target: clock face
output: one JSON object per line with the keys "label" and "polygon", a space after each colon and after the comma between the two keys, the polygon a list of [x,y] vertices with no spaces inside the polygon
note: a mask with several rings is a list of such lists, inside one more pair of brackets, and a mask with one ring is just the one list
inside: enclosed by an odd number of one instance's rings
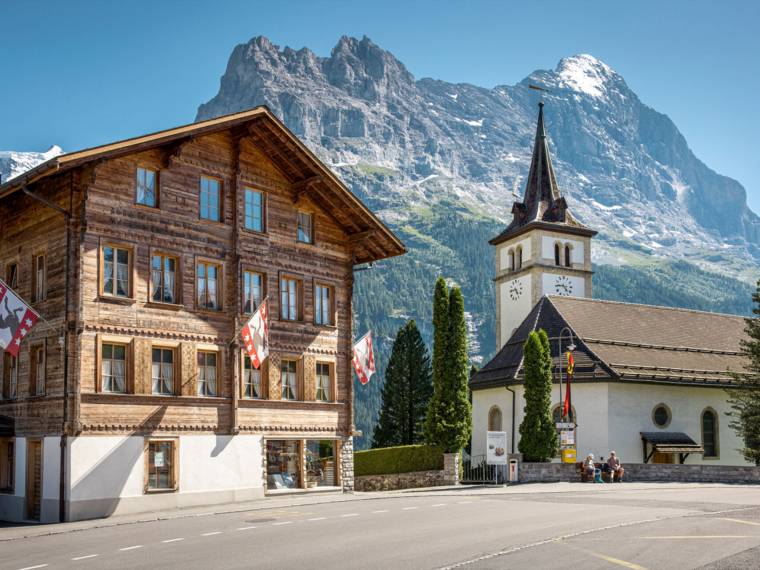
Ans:
{"label": "clock face", "polygon": [[523,292],[523,286],[522,282],[518,281],[513,281],[509,287],[509,294],[510,298],[514,301],[518,300],[521,296]]}
{"label": "clock face", "polygon": [[566,296],[570,296],[573,291],[573,283],[568,277],[563,275],[557,278],[554,285],[555,293],[559,295]]}

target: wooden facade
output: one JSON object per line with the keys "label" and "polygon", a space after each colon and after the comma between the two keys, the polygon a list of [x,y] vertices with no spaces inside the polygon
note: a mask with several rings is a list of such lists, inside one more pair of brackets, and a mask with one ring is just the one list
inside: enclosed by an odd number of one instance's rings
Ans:
{"label": "wooden facade", "polygon": [[[403,244],[265,108],[258,109],[56,158],[0,187],[0,263],[6,279],[13,263],[17,268],[17,290],[44,319],[26,340],[18,359],[15,394],[10,394],[9,359],[3,362],[4,399],[0,400],[0,415],[12,419],[16,436],[207,433],[350,437],[354,430],[351,355],[353,266],[404,253]],[[246,398],[242,380],[245,361],[238,335],[246,319],[243,281],[246,270],[261,276],[270,311],[270,357],[262,368],[261,399]],[[125,355],[124,393],[109,392],[104,382],[104,356],[116,348]],[[172,295],[158,303],[152,296],[153,257],[172,260]],[[173,384],[170,395],[155,395],[154,349],[162,349],[171,364]],[[200,185],[205,177],[219,190],[219,220],[202,219]],[[255,190],[263,200],[261,232],[246,228],[246,189]],[[298,314],[295,320],[281,319],[281,280],[297,284]],[[155,173],[155,207],[137,203],[138,168]],[[198,353],[215,365],[216,395],[200,395]],[[297,380],[295,400],[282,400],[281,365],[284,360],[296,362]],[[318,285],[329,290],[329,324],[317,324],[314,293]],[[329,364],[330,382],[328,401],[317,401],[316,363]],[[199,293],[209,294],[212,281],[197,278],[213,267],[218,295],[212,309],[199,301]],[[297,240],[298,212],[311,215],[311,244]],[[40,347],[44,352],[44,389],[38,394],[32,364]],[[33,288],[38,288],[37,256],[44,256],[44,297],[36,301]],[[118,295],[111,284],[116,271],[119,289]]]}

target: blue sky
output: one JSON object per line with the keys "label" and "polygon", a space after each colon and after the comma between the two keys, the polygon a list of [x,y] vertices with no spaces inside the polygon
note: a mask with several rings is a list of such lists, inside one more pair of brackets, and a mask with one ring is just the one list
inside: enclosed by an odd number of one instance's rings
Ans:
{"label": "blue sky", "polygon": [[517,82],[537,68],[553,68],[562,56],[589,52],[619,71],[644,102],[672,117],[698,157],[716,171],[738,179],[747,189],[751,207],[760,212],[760,181],[755,174],[760,111],[754,102],[760,89],[760,2],[731,0],[587,1],[413,1],[377,0],[373,2],[324,1],[192,0],[69,1],[0,0],[0,150],[44,150],[54,143],[69,151],[192,121],[198,105],[214,96],[233,46],[263,34],[277,44],[308,48],[326,56],[341,35],[368,36],[400,58],[414,75],[489,87]]}

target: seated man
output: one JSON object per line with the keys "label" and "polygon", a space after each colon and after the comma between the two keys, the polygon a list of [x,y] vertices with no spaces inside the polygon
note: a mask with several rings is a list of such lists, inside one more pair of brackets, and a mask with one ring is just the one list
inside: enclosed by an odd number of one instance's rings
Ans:
{"label": "seated man", "polygon": [[621,482],[625,471],[624,470],[619,459],[616,455],[616,451],[611,451],[607,464],[612,472],[612,482]]}

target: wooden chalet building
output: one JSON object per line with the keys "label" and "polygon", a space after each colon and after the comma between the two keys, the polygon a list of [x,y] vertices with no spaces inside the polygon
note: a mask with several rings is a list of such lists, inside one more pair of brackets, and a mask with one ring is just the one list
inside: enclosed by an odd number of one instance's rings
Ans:
{"label": "wooden chalet building", "polygon": [[[0,186],[0,270],[5,281],[44,318],[27,338],[17,359],[5,353],[1,363],[0,436],[0,520],[58,521],[253,498],[294,489],[318,487],[351,489],[353,482],[352,286],[354,266],[405,253],[404,244],[265,107],[55,157]],[[252,369],[238,339],[240,327],[265,296],[270,308],[270,355],[260,371]]]}

